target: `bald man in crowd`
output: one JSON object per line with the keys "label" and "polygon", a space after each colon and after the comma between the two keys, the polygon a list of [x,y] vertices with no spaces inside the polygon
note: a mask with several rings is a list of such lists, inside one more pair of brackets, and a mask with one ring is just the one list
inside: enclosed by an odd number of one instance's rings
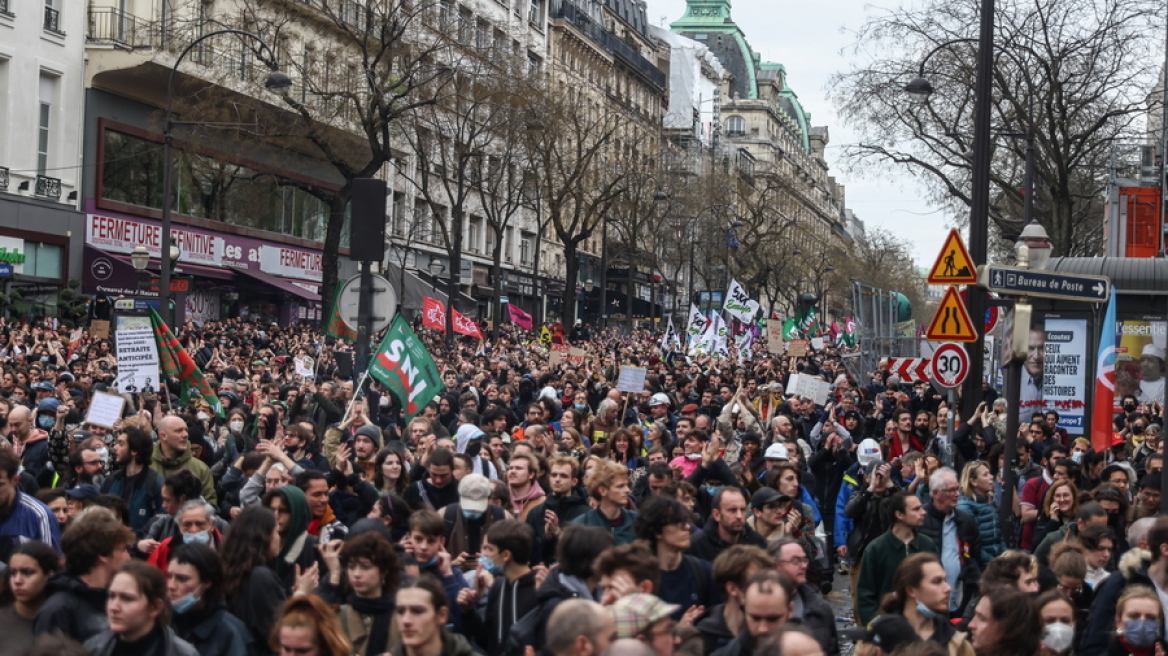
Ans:
{"label": "bald man in crowd", "polygon": [[208,466],[200,460],[194,457],[191,450],[187,424],[182,418],[172,415],[161,419],[157,426],[159,438],[155,445],[151,464],[151,468],[160,474],[164,479],[182,469],[190,471],[202,484],[203,499],[212,504],[217,504],[217,498],[212,475]]}

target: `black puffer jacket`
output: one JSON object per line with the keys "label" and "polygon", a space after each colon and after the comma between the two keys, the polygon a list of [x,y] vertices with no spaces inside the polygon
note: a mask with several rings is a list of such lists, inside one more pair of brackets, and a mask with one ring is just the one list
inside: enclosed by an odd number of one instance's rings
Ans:
{"label": "black puffer jacket", "polygon": [[60,631],[67,637],[82,643],[108,629],[108,622],[105,611],[107,594],[105,588],[91,588],[78,578],[67,572],[59,572],[49,579],[46,589],[47,599],[35,618],[33,625],[33,632],[36,636]]}

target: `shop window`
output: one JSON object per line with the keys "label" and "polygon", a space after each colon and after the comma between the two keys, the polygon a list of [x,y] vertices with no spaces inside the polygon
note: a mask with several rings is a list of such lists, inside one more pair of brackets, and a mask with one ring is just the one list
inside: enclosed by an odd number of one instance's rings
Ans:
{"label": "shop window", "polygon": [[59,245],[28,241],[24,242],[25,252],[25,259],[22,276],[27,276],[44,278],[59,279],[63,278],[63,247]]}
{"label": "shop window", "polygon": [[[218,160],[206,155],[178,151],[175,155],[175,212],[220,221],[225,223],[317,241],[323,241],[330,211],[328,204],[277,175]],[[161,209],[163,193],[162,144],[107,129],[104,135],[104,157],[100,196],[106,200],[147,208]],[[348,238],[348,229],[342,231],[343,240]]]}

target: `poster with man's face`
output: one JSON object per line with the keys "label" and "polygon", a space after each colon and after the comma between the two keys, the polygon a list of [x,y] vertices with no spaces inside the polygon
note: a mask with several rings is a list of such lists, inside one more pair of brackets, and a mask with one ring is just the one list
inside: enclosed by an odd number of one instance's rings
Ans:
{"label": "poster with man's face", "polygon": [[1115,411],[1120,411],[1123,396],[1135,396],[1140,404],[1149,405],[1155,402],[1164,405],[1165,389],[1164,381],[1166,348],[1168,344],[1168,322],[1153,320],[1123,320],[1118,322],[1115,372],[1116,376]]}
{"label": "poster with man's face", "polygon": [[1058,425],[1072,435],[1082,434],[1084,430],[1084,390],[1087,383],[1086,359],[1087,351],[1087,321],[1083,319],[1046,318],[1035,320],[1031,327],[1026,357],[1022,364],[1023,368],[1020,393],[1019,414],[1023,421],[1028,421],[1031,413],[1055,411],[1059,414]]}

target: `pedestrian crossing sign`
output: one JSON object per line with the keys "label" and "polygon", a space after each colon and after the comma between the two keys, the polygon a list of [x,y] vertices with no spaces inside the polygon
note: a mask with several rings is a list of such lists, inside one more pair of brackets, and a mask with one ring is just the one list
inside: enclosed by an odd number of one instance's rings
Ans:
{"label": "pedestrian crossing sign", "polygon": [[952,229],[927,278],[928,283],[949,285],[964,284],[976,284],[977,280],[976,268],[957,230]]}
{"label": "pedestrian crossing sign", "polygon": [[969,314],[955,286],[949,286],[930,324],[926,334],[927,339],[933,341],[946,341],[969,342],[976,341],[977,333]]}

